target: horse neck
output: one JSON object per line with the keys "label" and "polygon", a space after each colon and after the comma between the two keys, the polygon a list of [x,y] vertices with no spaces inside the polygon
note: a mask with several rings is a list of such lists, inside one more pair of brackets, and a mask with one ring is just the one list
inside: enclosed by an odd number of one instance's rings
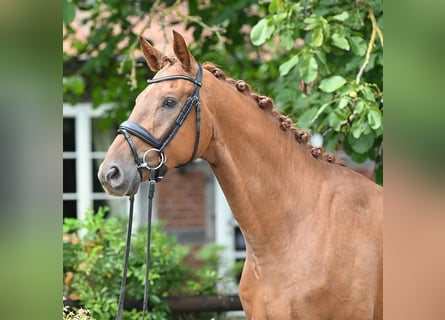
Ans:
{"label": "horse neck", "polygon": [[[209,101],[203,101],[211,111],[213,136],[205,153],[202,157],[209,162],[237,220],[248,242],[256,242],[261,243],[261,236],[268,237],[268,230],[281,228],[282,235],[286,232],[285,228],[293,228],[301,217],[295,217],[295,212],[299,211],[295,203],[305,204],[310,203],[310,199],[318,194],[315,183],[323,173],[323,169],[317,160],[313,159],[308,150],[297,142],[290,132],[283,131],[272,113],[260,109],[257,104],[251,97],[238,93],[236,89],[219,80],[213,80],[221,82],[218,87],[213,89]],[[286,223],[276,223],[279,221],[286,221]]]}

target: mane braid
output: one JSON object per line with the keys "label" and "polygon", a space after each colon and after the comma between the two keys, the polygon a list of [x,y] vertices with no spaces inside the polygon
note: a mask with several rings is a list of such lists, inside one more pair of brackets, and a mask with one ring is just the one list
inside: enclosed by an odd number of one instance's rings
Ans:
{"label": "mane braid", "polygon": [[291,131],[297,142],[305,146],[311,153],[314,158],[326,160],[328,162],[343,165],[342,163],[338,161],[334,155],[324,151],[322,147],[314,147],[309,143],[310,137],[309,133],[301,129],[296,127],[291,118],[282,114],[274,108],[274,104],[272,98],[266,96],[262,96],[252,91],[251,86],[242,80],[237,80],[227,77],[223,71],[210,62],[205,62],[202,67],[210,72],[218,79],[226,82],[233,86],[241,93],[252,97],[257,103],[260,108],[267,112],[271,113],[278,121],[282,130],[285,131]]}

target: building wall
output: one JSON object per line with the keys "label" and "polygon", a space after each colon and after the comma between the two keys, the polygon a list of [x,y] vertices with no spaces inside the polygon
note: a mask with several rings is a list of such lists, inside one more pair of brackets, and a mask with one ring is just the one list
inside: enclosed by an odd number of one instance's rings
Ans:
{"label": "building wall", "polygon": [[193,168],[190,170],[171,170],[166,176],[161,183],[158,184],[157,193],[158,198],[157,217],[166,221],[166,227],[171,228],[205,228],[205,179],[204,172],[199,168]]}
{"label": "building wall", "polygon": [[171,169],[162,181],[157,184],[156,201],[157,206],[156,217],[166,222],[166,231],[172,234],[175,234],[182,243],[204,243],[215,240],[214,233],[214,208],[213,189],[214,179],[209,167],[203,160],[198,160],[184,168],[178,169]]}

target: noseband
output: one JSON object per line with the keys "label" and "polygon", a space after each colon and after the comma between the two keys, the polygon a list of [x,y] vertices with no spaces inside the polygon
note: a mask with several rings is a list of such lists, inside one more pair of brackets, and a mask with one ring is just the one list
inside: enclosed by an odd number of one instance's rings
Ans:
{"label": "noseband", "polygon": [[[181,111],[177,117],[174,124],[161,141],[155,138],[153,134],[137,123],[132,121],[125,121],[121,123],[118,129],[118,133],[123,134],[129,145],[134,157],[134,158],[137,167],[142,180],[143,169],[150,170],[150,177],[154,177],[157,182],[160,181],[167,172],[166,159],[164,152],[168,145],[172,140],[190,113],[193,106],[196,106],[196,129],[195,142],[193,152],[189,160],[184,164],[177,166],[182,167],[194,160],[199,146],[200,128],[200,112],[199,91],[202,84],[202,67],[199,63],[196,79],[183,75],[175,75],[162,77],[146,81],[150,84],[173,80],[186,80],[196,84],[190,97],[188,97]],[[145,152],[142,158],[140,158],[134,143],[131,138],[130,134],[136,136],[152,147]],[[157,152],[159,155],[159,164],[154,167],[150,167],[147,163],[145,159],[150,152]]]}

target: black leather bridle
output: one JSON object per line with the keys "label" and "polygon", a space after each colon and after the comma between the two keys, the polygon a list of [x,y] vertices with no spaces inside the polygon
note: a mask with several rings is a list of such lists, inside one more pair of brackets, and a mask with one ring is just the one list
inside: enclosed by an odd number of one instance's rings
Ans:
{"label": "black leather bridle", "polygon": [[[196,79],[183,75],[175,75],[162,77],[146,81],[150,84],[173,80],[186,80],[195,84],[194,90],[183,106],[172,127],[162,140],[158,140],[150,132],[140,125],[131,121],[125,121],[118,127],[118,133],[123,134],[128,143],[133,154],[138,171],[142,180],[144,169],[149,170],[148,215],[146,265],[145,281],[142,319],[144,320],[148,306],[148,283],[150,263],[150,249],[151,227],[152,204],[154,196],[156,182],[159,182],[167,172],[166,159],[164,152],[168,145],[172,140],[190,113],[194,105],[196,108],[196,129],[195,142],[193,152],[189,160],[184,164],[179,165],[179,167],[184,166],[193,161],[198,151],[200,134],[200,112],[199,91],[202,84],[202,67],[199,63]],[[134,202],[134,194],[129,197],[130,202],[129,219],[127,229],[127,237],[122,280],[120,290],[116,320],[122,320],[123,305],[125,297],[126,283],[131,237]],[[139,157],[136,147],[130,135],[136,136],[152,147],[145,152],[142,158]],[[150,168],[145,159],[150,152],[157,152],[159,156],[159,165]]]}
{"label": "black leather bridle", "polygon": [[[185,75],[175,75],[162,77],[146,81],[150,84],[173,80],[186,80],[196,84],[191,95],[186,101],[181,111],[177,117],[174,124],[161,141],[155,138],[153,134],[137,123],[132,121],[125,121],[121,123],[118,129],[118,133],[123,134],[129,145],[132,152],[139,172],[142,180],[143,169],[147,169],[151,171],[157,182],[161,180],[167,171],[165,154],[165,150],[176,134],[192,110],[193,106],[196,106],[196,129],[195,142],[193,152],[189,160],[184,164],[179,165],[179,167],[184,166],[194,160],[199,146],[200,128],[200,112],[199,91],[202,84],[202,67],[199,63],[196,79]],[[144,153],[143,157],[140,158],[134,143],[131,138],[130,134],[136,136],[152,147]],[[159,155],[159,164],[155,167],[150,167],[144,158],[151,152],[157,152]]]}

